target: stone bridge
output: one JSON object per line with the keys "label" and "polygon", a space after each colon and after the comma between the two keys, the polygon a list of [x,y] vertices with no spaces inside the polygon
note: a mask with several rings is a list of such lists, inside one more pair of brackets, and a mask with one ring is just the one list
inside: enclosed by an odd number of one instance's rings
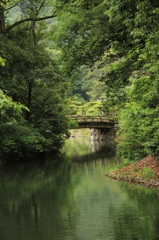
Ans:
{"label": "stone bridge", "polygon": [[89,128],[91,134],[90,139],[93,140],[99,141],[100,140],[112,140],[115,138],[117,127],[118,129],[117,120],[111,116],[71,116],[70,119],[76,121],[78,124],[76,128]]}

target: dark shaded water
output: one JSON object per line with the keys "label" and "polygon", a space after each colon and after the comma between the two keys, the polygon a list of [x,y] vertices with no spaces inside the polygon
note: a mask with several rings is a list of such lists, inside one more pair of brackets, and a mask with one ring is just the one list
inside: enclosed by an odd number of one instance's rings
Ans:
{"label": "dark shaded water", "polygon": [[121,240],[151,240],[159,239],[159,191],[137,186],[130,185],[125,183],[117,182],[105,176],[105,173],[120,163],[113,156],[115,151],[110,145],[104,146],[96,146],[92,145],[88,142],[77,141],[73,139],[66,143],[65,151],[66,155],[60,159],[56,159],[56,164],[52,161],[48,161],[37,163],[32,163],[14,166],[5,166],[0,169],[0,240]]}

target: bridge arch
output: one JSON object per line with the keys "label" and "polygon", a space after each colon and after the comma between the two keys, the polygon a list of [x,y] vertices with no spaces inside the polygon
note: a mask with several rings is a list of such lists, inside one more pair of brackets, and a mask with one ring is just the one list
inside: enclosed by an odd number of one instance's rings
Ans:
{"label": "bridge arch", "polygon": [[115,140],[114,139],[116,135],[117,125],[117,120],[111,116],[71,116],[70,119],[73,120],[77,122],[77,124],[76,128],[89,128],[90,130],[90,140],[95,141]]}

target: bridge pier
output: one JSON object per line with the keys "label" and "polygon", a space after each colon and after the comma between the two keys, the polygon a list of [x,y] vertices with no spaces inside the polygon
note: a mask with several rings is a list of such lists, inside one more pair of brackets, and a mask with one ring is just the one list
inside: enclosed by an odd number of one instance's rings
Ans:
{"label": "bridge pier", "polygon": [[116,134],[116,130],[115,128],[101,129],[98,128],[98,129],[91,128],[90,131],[90,140],[93,141],[110,141],[115,139]]}

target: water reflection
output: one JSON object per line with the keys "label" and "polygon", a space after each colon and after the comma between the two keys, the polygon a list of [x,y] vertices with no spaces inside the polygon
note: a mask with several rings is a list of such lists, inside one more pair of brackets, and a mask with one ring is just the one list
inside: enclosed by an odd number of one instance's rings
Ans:
{"label": "water reflection", "polygon": [[75,191],[79,209],[79,217],[77,223],[78,232],[77,230],[78,239],[116,239],[148,239],[158,239],[158,235],[159,231],[157,227],[159,210],[158,205],[158,197],[155,190],[153,190],[124,183],[120,183],[108,178],[105,178],[103,169],[100,164],[96,164],[94,169],[94,163],[83,164],[82,170],[86,173],[81,175],[81,180]]}
{"label": "water reflection", "polygon": [[[142,240],[159,239],[158,221],[159,211],[158,203],[159,201],[159,192],[156,190],[149,189],[115,181],[105,176],[106,171],[119,163],[115,156],[115,150],[108,145],[106,147],[100,146],[97,152],[92,151],[92,147],[89,142],[71,141],[66,144],[64,156],[59,158],[53,156],[53,161],[44,161],[18,165],[14,166],[5,166],[0,169],[0,191],[1,195],[0,202],[0,239],[3,240],[37,240],[86,240],[121,240]],[[81,155],[81,162],[78,156]]]}
{"label": "water reflection", "polygon": [[88,161],[99,160],[99,158],[103,159],[104,160],[110,158],[110,159],[114,159],[116,152],[116,143],[114,142],[95,141],[91,141],[87,140],[82,141],[78,139],[70,139],[66,144],[64,150],[65,153],[75,161],[81,161],[79,162],[85,161],[83,162]]}
{"label": "water reflection", "polygon": [[68,161],[63,161],[63,163],[55,164],[51,162],[47,162],[40,164],[34,164],[12,167],[11,168],[7,166],[0,171],[0,190],[1,194],[0,205],[0,240],[6,239],[7,240],[11,239],[15,240],[30,239],[53,239],[54,237],[58,240],[63,236],[66,228],[72,228],[72,225],[70,221],[64,221],[66,212],[73,213],[72,208],[74,208],[74,201],[72,197],[73,191],[73,187],[71,181],[71,172],[72,170]]}

